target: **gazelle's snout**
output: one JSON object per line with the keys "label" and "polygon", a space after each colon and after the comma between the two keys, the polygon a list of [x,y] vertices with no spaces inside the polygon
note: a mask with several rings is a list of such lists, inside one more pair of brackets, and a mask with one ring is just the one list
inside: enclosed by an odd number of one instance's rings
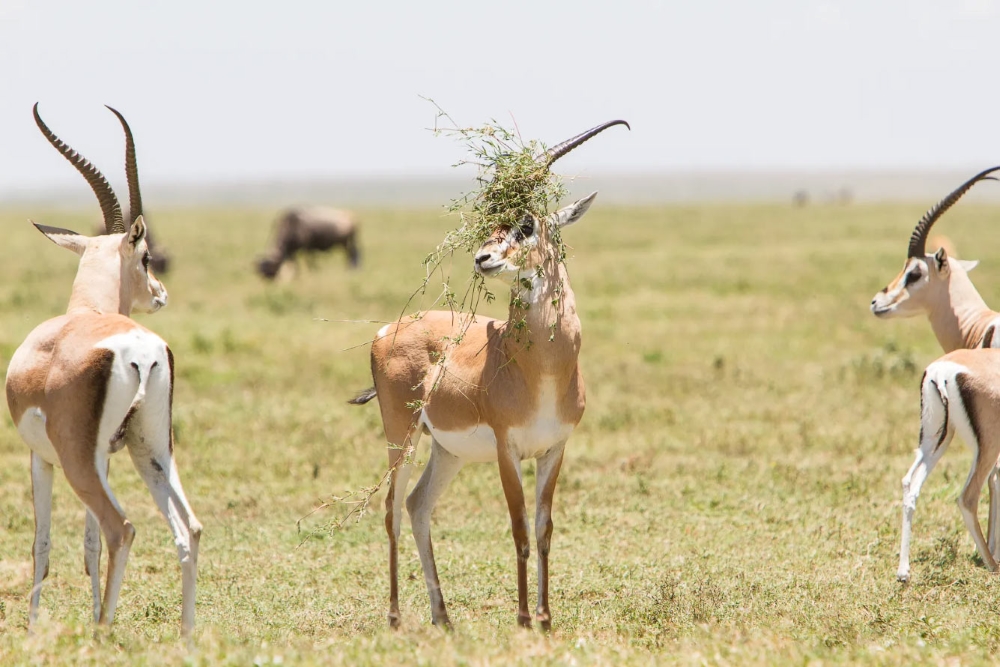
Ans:
{"label": "gazelle's snout", "polygon": [[474,270],[479,274],[485,277],[493,277],[499,274],[504,268],[505,260],[495,247],[488,250],[482,249],[475,255],[474,262]]}
{"label": "gazelle's snout", "polygon": [[168,301],[168,293],[163,283],[151,277],[149,284],[151,295],[151,299],[149,309],[149,313],[154,313],[167,305]]}

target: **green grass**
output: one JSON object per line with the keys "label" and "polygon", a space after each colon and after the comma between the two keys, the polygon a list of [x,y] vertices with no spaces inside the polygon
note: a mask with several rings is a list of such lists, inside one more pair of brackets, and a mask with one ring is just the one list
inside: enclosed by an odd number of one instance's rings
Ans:
{"label": "green grass", "polygon": [[[490,465],[465,467],[437,508],[434,524],[435,551],[455,634],[430,628],[427,596],[407,521],[401,543],[401,632],[387,630],[387,562],[380,494],[371,514],[331,535],[321,529],[348,509],[330,508],[295,526],[319,501],[374,483],[386,465],[377,406],[349,407],[344,401],[370,382],[367,343],[379,326],[331,320],[393,320],[422,276],[421,261],[451,223],[433,211],[362,210],[363,269],[350,273],[342,255],[322,259],[287,283],[265,284],[251,270],[267,241],[274,211],[164,210],[150,217],[159,238],[174,254],[168,309],[139,319],[169,341],[178,361],[175,406],[178,463],[188,496],[205,528],[200,563],[196,650],[190,654],[179,639],[180,571],[166,525],[125,455],[112,464],[112,485],[137,529],[114,630],[94,640],[82,549],[83,508],[57,473],[51,571],[42,594],[43,617],[38,637],[25,637],[33,531],[27,451],[6,417],[0,427],[0,664],[154,664],[469,664],[836,663],[989,662],[1000,647],[1000,579],[981,567],[954,502],[969,468],[968,448],[956,443],[925,485],[917,511],[910,586],[895,583],[902,476],[910,464],[918,430],[918,378],[939,351],[926,320],[879,322],[867,312],[869,300],[902,266],[908,234],[926,206],[686,206],[634,209],[598,203],[565,237],[584,330],[582,361],[589,396],[587,413],[570,442],[556,497],[552,558],[554,632],[549,637],[516,629],[515,556],[497,471]],[[88,231],[95,212],[9,211],[0,212],[0,368],[34,325],[65,310],[77,258],[50,244],[24,218]],[[1000,210],[962,204],[940,224],[964,256],[983,260],[972,276],[987,302],[1000,307],[1000,246],[990,243]],[[456,256],[455,276],[464,276],[472,260]]]}

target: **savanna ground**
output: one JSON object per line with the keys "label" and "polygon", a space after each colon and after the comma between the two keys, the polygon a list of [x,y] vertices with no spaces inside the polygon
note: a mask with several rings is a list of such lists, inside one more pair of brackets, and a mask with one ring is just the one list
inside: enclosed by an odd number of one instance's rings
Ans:
{"label": "savanna ground", "polygon": [[[176,453],[187,493],[205,529],[200,560],[195,652],[179,641],[180,571],[167,527],[125,455],[112,464],[112,484],[137,530],[113,632],[93,639],[88,579],[82,567],[83,507],[57,473],[50,577],[44,584],[39,635],[25,636],[33,532],[28,453],[6,416],[0,427],[0,662],[100,664],[496,664],[805,663],[989,662],[1000,645],[1000,579],[982,568],[954,503],[969,468],[968,448],[956,443],[924,487],[915,524],[912,584],[896,583],[901,483],[917,441],[919,374],[940,352],[925,319],[879,322],[868,311],[869,300],[901,268],[909,232],[926,205],[616,207],[598,201],[588,216],[565,234],[584,332],[582,362],[588,390],[588,411],[570,442],[556,497],[552,562],[554,631],[548,636],[515,628],[515,557],[497,470],[488,464],[465,468],[435,510],[434,539],[442,583],[456,629],[450,636],[430,626],[427,595],[407,521],[401,543],[402,630],[387,630],[386,544],[379,493],[370,513],[336,532],[325,529],[349,508],[334,506],[295,524],[322,500],[374,483],[386,465],[377,406],[349,407],[345,400],[370,383],[367,343],[379,325],[319,320],[393,320],[422,276],[421,260],[453,222],[434,211],[362,210],[363,268],[349,273],[341,256],[322,258],[287,283],[264,284],[250,266],[267,241],[274,211],[163,210],[150,221],[174,256],[168,309],[139,319],[169,341],[178,360],[175,404]],[[32,327],[65,309],[77,259],[40,236],[24,219],[89,231],[97,210],[74,213],[41,210],[0,212],[0,368]],[[998,209],[963,203],[940,224],[964,256],[984,260],[972,276],[988,302],[1000,306],[1000,245],[993,244]],[[454,273],[465,276],[471,260],[460,257]],[[533,485],[533,464],[525,465],[525,483]]]}

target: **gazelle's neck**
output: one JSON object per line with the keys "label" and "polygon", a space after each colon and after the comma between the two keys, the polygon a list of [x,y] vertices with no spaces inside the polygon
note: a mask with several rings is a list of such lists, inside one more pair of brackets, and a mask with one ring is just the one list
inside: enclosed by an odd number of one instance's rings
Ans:
{"label": "gazelle's neck", "polygon": [[575,297],[570,285],[569,277],[564,264],[555,258],[549,258],[543,263],[541,271],[533,270],[522,271],[512,290],[506,336],[504,342],[509,357],[522,362],[526,361],[538,367],[541,372],[557,374],[562,370],[575,370],[581,343],[581,328],[575,305]]}
{"label": "gazelle's neck", "polygon": [[116,257],[113,265],[109,265],[108,259],[98,255],[87,252],[81,258],[77,274],[74,281],[67,314],[78,312],[117,313],[127,316],[131,314],[131,302],[122,293],[120,259]]}
{"label": "gazelle's neck", "polygon": [[965,272],[953,270],[949,277],[947,291],[941,294],[947,301],[929,309],[928,316],[936,337],[946,353],[958,349],[973,348],[978,346],[990,321],[996,317],[997,313],[989,309]]}

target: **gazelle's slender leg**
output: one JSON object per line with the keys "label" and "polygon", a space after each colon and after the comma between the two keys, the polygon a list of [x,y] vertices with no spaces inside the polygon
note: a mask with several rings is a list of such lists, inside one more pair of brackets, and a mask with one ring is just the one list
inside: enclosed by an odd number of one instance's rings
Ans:
{"label": "gazelle's slender leg", "polygon": [[989,496],[989,513],[987,531],[987,538],[989,549],[995,560],[1000,561],[1000,527],[1000,496],[1000,468],[994,467],[987,481]]}
{"label": "gazelle's slender leg", "polygon": [[32,494],[34,508],[35,532],[33,547],[33,585],[30,598],[28,626],[30,631],[37,618],[40,601],[40,594],[43,580],[48,576],[49,567],[51,515],[53,480],[53,465],[46,462],[37,454],[31,453],[31,464]]}
{"label": "gazelle's slender leg", "polygon": [[201,526],[187,505],[172,456],[166,451],[158,455],[153,455],[145,448],[129,445],[129,453],[137,470],[149,489],[154,500],[167,521],[174,538],[182,571],[182,605],[181,628],[182,636],[189,636],[194,628],[195,613],[197,557],[198,538],[201,532]]}
{"label": "gazelle's slender leg", "polygon": [[535,528],[538,564],[538,601],[536,611],[536,620],[540,623],[543,630],[549,630],[551,625],[551,616],[548,595],[548,560],[553,524],[551,517],[553,498],[563,457],[565,443],[561,443],[537,459],[536,466],[536,509]]}
{"label": "gazelle's slender leg", "polygon": [[79,497],[96,518],[101,528],[108,550],[108,568],[100,616],[98,620],[99,624],[109,625],[113,622],[129,552],[135,535],[135,529],[125,516],[107,483],[107,454],[99,454],[94,466],[65,466],[64,470],[67,480]]}
{"label": "gazelle's slender leg", "polygon": [[194,514],[187,499],[181,484],[175,458],[170,455],[168,450],[164,460],[169,460],[168,488],[174,509],[178,512],[188,531],[189,543],[189,553],[186,561],[182,559],[182,635],[189,636],[194,625],[195,611],[197,568],[200,543],[203,527]]}
{"label": "gazelle's slender leg", "polygon": [[[390,609],[388,615],[389,627],[398,628],[401,621],[398,598],[398,544],[402,514],[402,509],[406,489],[412,470],[412,464],[405,461],[406,451],[403,446],[389,448],[388,452],[389,464],[391,471],[385,503],[385,526],[388,537],[389,547]],[[420,433],[414,433],[409,439],[414,448]]]}
{"label": "gazelle's slender leg", "polygon": [[451,625],[441,591],[439,579],[433,554],[430,530],[430,518],[436,502],[463,465],[461,460],[443,449],[436,440],[432,440],[430,457],[424,471],[406,502],[407,509],[411,519],[412,529],[418,550],[431,604],[432,622],[436,625],[450,629]]}
{"label": "gazelle's slender leg", "polygon": [[528,605],[527,574],[527,562],[530,555],[530,531],[520,472],[520,462],[499,432],[497,438],[498,461],[501,481],[511,520],[512,531],[517,557],[518,607],[518,625],[527,628],[531,626],[531,618]]}
{"label": "gazelle's slender leg", "polygon": [[925,438],[916,454],[916,459],[902,482],[903,490],[903,519],[899,567],[897,571],[897,579],[901,582],[909,582],[909,554],[912,531],[912,521],[921,487],[929,474],[946,450],[954,435],[954,428],[949,424],[942,425],[947,429],[939,443],[938,438],[939,429],[928,429],[926,423],[923,429]]}
{"label": "gazelle's slender leg", "polygon": [[[84,555],[86,572],[91,578],[93,613],[95,623],[99,621],[101,610],[100,559],[102,548],[100,528],[98,520],[88,508],[86,512],[84,539]],[[105,474],[107,476],[110,464],[110,458],[108,458]]]}
{"label": "gazelle's slender leg", "polygon": [[979,448],[974,458],[968,479],[959,497],[958,504],[968,529],[972,536],[981,557],[988,569],[992,571],[997,571],[997,563],[990,550],[987,541],[983,535],[978,519],[978,504],[982,487],[986,478],[992,471],[992,462],[980,466],[983,443],[977,443]]}
{"label": "gazelle's slender leg", "polygon": [[102,549],[100,527],[96,518],[88,508],[86,512],[84,539],[84,551],[85,569],[91,580],[94,622],[99,621],[101,608],[100,561]]}

